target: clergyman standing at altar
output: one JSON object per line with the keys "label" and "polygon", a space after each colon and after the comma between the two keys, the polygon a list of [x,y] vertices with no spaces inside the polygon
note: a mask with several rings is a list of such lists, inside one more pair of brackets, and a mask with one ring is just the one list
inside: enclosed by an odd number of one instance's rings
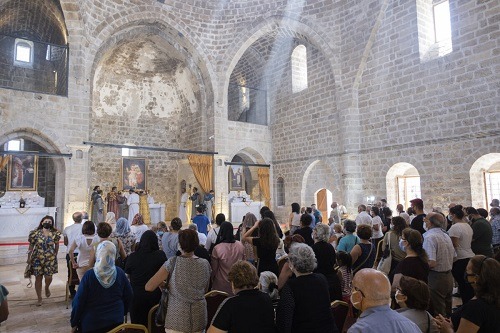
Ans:
{"label": "clergyman standing at altar", "polygon": [[181,194],[179,207],[179,211],[178,215],[181,220],[184,226],[188,221],[187,210],[187,203],[189,198],[188,193],[187,193],[185,188],[181,188]]}
{"label": "clergyman standing at altar", "polygon": [[122,203],[125,198],[121,196],[118,195],[117,191],[117,187],[113,186],[111,191],[106,196],[107,208],[107,212],[112,212],[116,215],[114,216],[120,218],[120,206],[119,208],[120,203]]}
{"label": "clergyman standing at altar", "polygon": [[135,215],[139,213],[139,206],[140,198],[138,194],[132,189],[130,189],[129,192],[129,196],[127,200],[127,204],[129,208],[129,211],[128,220],[130,226],[132,222]]}

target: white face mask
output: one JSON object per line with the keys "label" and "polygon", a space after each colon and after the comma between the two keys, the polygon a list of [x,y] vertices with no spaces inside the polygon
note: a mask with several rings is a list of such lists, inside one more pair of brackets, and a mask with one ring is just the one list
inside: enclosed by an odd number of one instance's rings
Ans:
{"label": "white face mask", "polygon": [[[359,310],[361,310],[361,302],[354,302],[353,299],[354,292],[353,292],[350,297],[351,305],[352,303],[353,307]],[[358,292],[359,294],[359,291],[355,291]]]}
{"label": "white face mask", "polygon": [[428,231],[428,228],[426,223],[424,221],[423,225],[423,229],[426,231]]}

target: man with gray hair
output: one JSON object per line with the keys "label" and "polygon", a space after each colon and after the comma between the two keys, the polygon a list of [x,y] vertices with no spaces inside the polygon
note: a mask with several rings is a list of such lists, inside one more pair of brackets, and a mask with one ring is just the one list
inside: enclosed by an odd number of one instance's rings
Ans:
{"label": "man with gray hair", "polygon": [[365,268],[357,272],[352,282],[352,288],[351,301],[353,306],[362,312],[355,324],[349,328],[348,333],[390,333],[394,332],[417,333],[421,332],[418,326],[410,320],[390,308],[391,298],[391,285],[386,275],[379,271],[369,268]]}
{"label": "man with gray hair", "polygon": [[430,305],[430,311],[435,317],[439,314],[449,317],[452,311],[452,301],[453,279],[451,272],[455,255],[455,250],[450,237],[444,230],[446,227],[446,223],[444,215],[433,212],[424,217],[425,228],[428,230],[423,235],[423,247],[429,258],[429,264],[430,270],[428,278],[428,284],[430,291],[431,300]]}
{"label": "man with gray hair", "polygon": [[190,225],[189,223],[188,229],[196,231],[198,234],[199,241],[199,245],[203,246],[204,247],[206,243],[207,239],[207,235],[206,235],[202,233],[198,232],[198,228],[196,224],[195,223],[191,223]]}

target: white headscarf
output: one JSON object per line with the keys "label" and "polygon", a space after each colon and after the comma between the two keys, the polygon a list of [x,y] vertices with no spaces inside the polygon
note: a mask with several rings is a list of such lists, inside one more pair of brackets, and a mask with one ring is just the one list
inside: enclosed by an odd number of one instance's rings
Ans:
{"label": "white headscarf", "polygon": [[97,246],[96,255],[96,261],[93,269],[97,279],[102,286],[107,289],[113,285],[116,279],[117,271],[115,266],[116,246],[111,242],[106,240],[102,242]]}
{"label": "white headscarf", "polygon": [[111,225],[114,232],[116,225],[116,220],[115,213],[113,212],[108,212],[106,216],[105,222]]}

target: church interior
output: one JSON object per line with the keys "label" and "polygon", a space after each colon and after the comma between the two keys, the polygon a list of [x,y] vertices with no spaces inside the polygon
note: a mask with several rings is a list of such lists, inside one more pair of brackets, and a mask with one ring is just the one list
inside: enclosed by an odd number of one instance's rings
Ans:
{"label": "church interior", "polygon": [[[292,203],[308,206],[314,202],[325,217],[334,201],[345,206],[350,216],[357,214],[358,204],[373,204],[384,197],[393,211],[398,203],[407,208],[412,198],[422,198],[428,211],[439,207],[445,212],[450,202],[487,209],[491,199],[500,197],[500,2],[484,0],[349,1],[345,0],[114,0],[4,0],[0,2],[0,282],[4,284],[9,265],[24,263],[28,232],[37,226],[43,215],[54,215],[59,231],[71,224],[73,211],[91,211],[91,190],[99,184],[104,196],[115,186],[126,194],[130,187],[147,190],[151,198],[151,222],[169,221],[178,215],[182,194],[196,186],[203,195],[214,189],[213,214],[222,213],[236,226],[247,210],[270,206],[280,223],[286,224]],[[140,168],[140,177],[130,181],[130,164]],[[10,282],[20,284],[23,276],[15,276]],[[2,324],[0,332],[15,332]],[[29,325],[27,331],[44,330]]]}

